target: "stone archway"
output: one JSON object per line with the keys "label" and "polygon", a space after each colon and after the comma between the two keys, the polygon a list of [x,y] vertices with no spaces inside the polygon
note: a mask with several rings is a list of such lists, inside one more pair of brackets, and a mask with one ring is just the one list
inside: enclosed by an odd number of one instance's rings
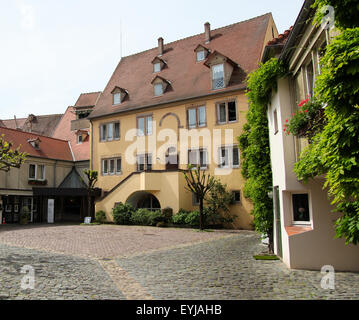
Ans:
{"label": "stone archway", "polygon": [[126,202],[130,204],[135,208],[137,209],[144,208],[153,211],[157,210],[161,210],[161,205],[158,199],[152,194],[148,192],[144,191],[137,191],[129,196]]}

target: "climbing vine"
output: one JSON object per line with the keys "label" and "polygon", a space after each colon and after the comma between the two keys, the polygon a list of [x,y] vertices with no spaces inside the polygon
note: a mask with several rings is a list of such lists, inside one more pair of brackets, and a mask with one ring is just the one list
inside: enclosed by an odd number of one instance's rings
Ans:
{"label": "climbing vine", "polygon": [[242,174],[247,179],[244,190],[244,195],[252,200],[254,209],[252,213],[254,217],[254,224],[255,230],[269,237],[269,250],[273,251],[273,206],[272,199],[267,195],[272,189],[272,175],[269,144],[269,135],[267,113],[267,109],[271,96],[272,90],[276,90],[277,78],[284,74],[285,70],[278,60],[273,58],[260,66],[257,70],[250,74],[248,81],[248,90],[247,94],[249,102],[249,111],[247,115],[247,119],[248,123],[243,127],[243,132],[239,139],[242,158]]}
{"label": "climbing vine", "polygon": [[[359,34],[358,21],[352,18],[359,13],[357,1],[341,1],[343,8],[335,7],[339,1],[329,0],[317,0],[316,5],[330,4],[336,8],[337,25],[342,31],[327,47],[326,52],[321,62],[322,67],[321,74],[317,77],[315,93],[317,99],[325,106],[324,113],[326,124],[323,129],[312,138],[312,142],[302,153],[299,161],[295,166],[295,171],[299,179],[307,180],[321,174],[325,174],[326,180],[324,187],[327,187],[337,211],[344,213],[336,222],[336,231],[337,237],[344,237],[347,244],[351,243],[355,244],[359,243],[359,114]],[[343,9],[347,4],[349,6],[347,11]]]}

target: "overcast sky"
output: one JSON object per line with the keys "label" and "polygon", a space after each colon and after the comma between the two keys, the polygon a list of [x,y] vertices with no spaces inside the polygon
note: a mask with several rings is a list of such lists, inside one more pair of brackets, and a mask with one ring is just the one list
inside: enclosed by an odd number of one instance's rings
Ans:
{"label": "overcast sky", "polygon": [[281,0],[222,0],[218,1],[208,0],[154,1],[92,0],[0,0],[0,119],[27,117],[31,113],[38,115],[44,114],[63,113],[69,105],[74,105],[80,93],[85,92],[102,91],[119,61],[121,57],[140,52],[157,46],[157,40],[161,35],[166,43],[204,32],[204,24],[207,20],[214,29],[271,12],[280,33],[293,25],[304,1],[300,0],[285,1]]}

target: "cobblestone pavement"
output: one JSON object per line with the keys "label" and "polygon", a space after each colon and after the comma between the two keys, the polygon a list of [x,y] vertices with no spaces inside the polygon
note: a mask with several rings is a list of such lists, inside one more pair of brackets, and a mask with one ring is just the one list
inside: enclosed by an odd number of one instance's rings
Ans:
{"label": "cobblestone pavement", "polygon": [[[35,300],[88,300],[92,299],[99,300],[105,299],[108,300],[126,299],[108,275],[104,271],[99,263],[88,259],[21,248],[0,244],[0,300],[5,299],[14,300],[18,299]],[[22,274],[21,269],[26,265],[34,267],[35,277],[34,289],[22,289],[21,284],[29,284],[24,277],[30,273]]]}
{"label": "cobblestone pavement", "polygon": [[251,232],[244,231],[238,235],[228,238],[176,249],[160,251],[153,253],[118,259],[119,265],[141,284],[154,299],[212,299],[216,300],[265,299],[359,299],[359,273],[336,273],[335,278],[336,290],[323,290],[320,284],[323,276],[320,272],[308,271],[290,270],[280,261],[258,261],[253,258],[253,254],[261,253],[264,248],[260,243],[258,236]]}
{"label": "cobblestone pavement", "polygon": [[[322,276],[321,272],[290,270],[280,261],[255,261],[252,256],[265,250],[257,234],[249,231],[221,231],[201,233],[193,230],[110,226],[73,226],[61,225],[56,226],[0,227],[0,299],[157,299],[161,300],[184,299],[203,299],[226,300],[249,299],[359,299],[359,273],[335,273],[335,290],[323,290],[320,285]],[[35,290],[22,290],[20,285],[24,275],[19,272],[24,265],[31,265],[35,270]]]}

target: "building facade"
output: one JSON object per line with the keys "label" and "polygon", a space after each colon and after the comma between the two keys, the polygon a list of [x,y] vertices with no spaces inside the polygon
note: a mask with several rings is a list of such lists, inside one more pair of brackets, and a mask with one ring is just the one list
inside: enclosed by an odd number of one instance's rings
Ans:
{"label": "building facade", "polygon": [[278,41],[270,42],[265,51],[265,60],[271,56],[276,56],[288,66],[291,75],[278,80],[278,90],[272,94],[271,102],[268,107],[269,130],[272,168],[273,172],[274,226],[274,239],[275,251],[290,268],[319,270],[324,266],[329,265],[340,271],[359,271],[359,246],[345,245],[345,239],[335,239],[335,221],[340,217],[340,213],[333,213],[333,207],[328,196],[327,190],[323,189],[324,177],[317,177],[306,183],[298,180],[293,170],[302,150],[309,142],[304,138],[298,138],[284,133],[284,124],[298,109],[298,104],[309,96],[313,96],[316,76],[321,72],[320,59],[336,30],[322,26],[313,26],[314,10],[310,7],[313,1],[306,1],[290,33]]}
{"label": "building facade", "polygon": [[158,47],[130,56],[122,58],[89,117],[91,121],[91,168],[99,172],[98,186],[103,190],[103,197],[96,202],[96,210],[105,210],[108,220],[112,219],[111,211],[118,202],[128,202],[138,208],[158,209],[170,206],[175,214],[182,208],[188,210],[198,209],[198,202],[186,188],[183,171],[187,169],[189,164],[200,165],[201,169],[220,179],[235,196],[236,202],[231,208],[231,213],[236,217],[231,227],[247,229],[252,228],[251,203],[243,195],[244,180],[241,174],[240,155],[237,138],[241,134],[249,104],[245,95],[246,85],[246,75],[257,68],[266,43],[278,34],[271,13],[262,16],[211,31],[209,23],[204,24],[204,33],[166,44],[162,38],[158,38]]}

